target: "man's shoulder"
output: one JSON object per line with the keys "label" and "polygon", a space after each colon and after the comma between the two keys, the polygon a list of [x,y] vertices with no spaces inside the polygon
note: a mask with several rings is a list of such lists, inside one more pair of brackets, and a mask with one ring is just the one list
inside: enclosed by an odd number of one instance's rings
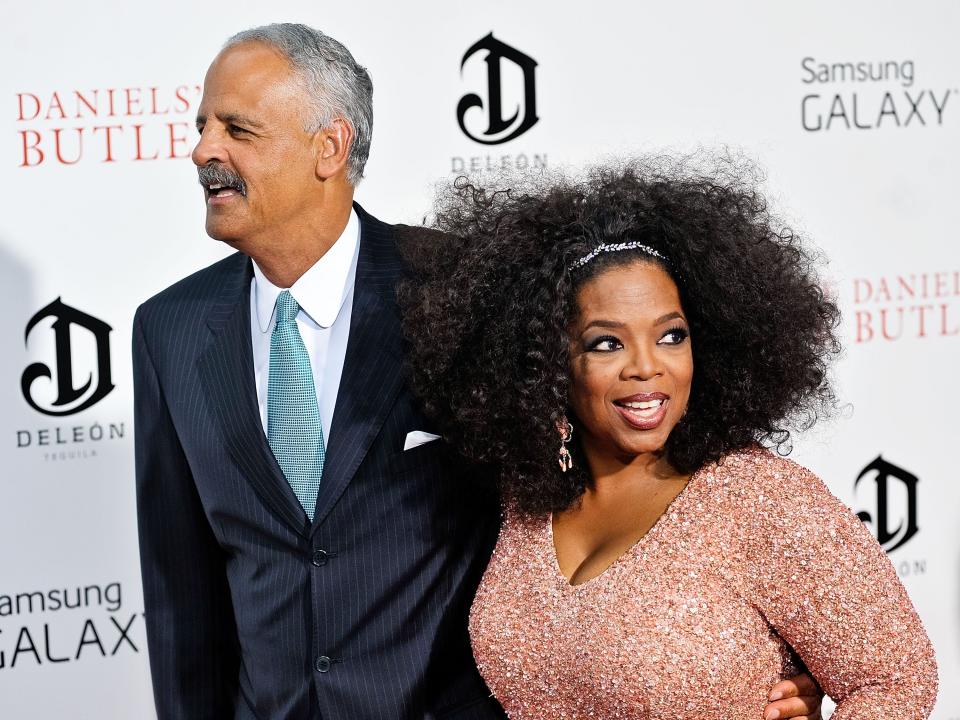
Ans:
{"label": "man's shoulder", "polygon": [[401,225],[391,226],[395,240],[397,254],[400,258],[402,277],[415,280],[419,283],[448,277],[453,270],[465,244],[462,239],[438,229],[424,226]]}
{"label": "man's shoulder", "polygon": [[144,323],[158,316],[163,316],[172,313],[189,315],[193,312],[210,305],[223,297],[225,291],[242,289],[238,286],[246,279],[249,258],[238,251],[180,280],[143,302],[137,310],[137,314]]}
{"label": "man's shoulder", "polygon": [[391,223],[381,220],[370,213],[356,202],[354,206],[363,230],[369,234],[387,238],[392,242],[400,245],[402,250],[403,245],[429,243],[449,240],[448,236],[440,230],[422,225],[410,225],[403,223]]}

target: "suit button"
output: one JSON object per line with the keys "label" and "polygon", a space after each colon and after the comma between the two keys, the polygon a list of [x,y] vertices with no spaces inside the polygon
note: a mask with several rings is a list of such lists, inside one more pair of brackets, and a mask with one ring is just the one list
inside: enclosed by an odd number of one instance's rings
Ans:
{"label": "suit button", "polygon": [[332,662],[330,658],[326,656],[318,656],[315,661],[315,668],[317,672],[324,673],[328,672],[330,670]]}
{"label": "suit button", "polygon": [[314,550],[311,561],[315,567],[320,567],[326,565],[329,559],[329,555],[326,551],[322,550]]}

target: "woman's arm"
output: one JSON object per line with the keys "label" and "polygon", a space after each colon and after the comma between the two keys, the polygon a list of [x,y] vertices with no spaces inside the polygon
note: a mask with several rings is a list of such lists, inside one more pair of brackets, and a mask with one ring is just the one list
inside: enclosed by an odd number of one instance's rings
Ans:
{"label": "woman's arm", "polygon": [[937,673],[934,652],[920,620],[889,559],[857,517],[839,501],[813,473],[793,463],[764,453],[768,459],[757,458],[757,482],[744,483],[753,489],[742,510],[754,519],[745,532],[743,557],[750,565],[743,570],[754,579],[755,603],[777,632],[794,648],[826,693],[836,701],[835,720],[883,717],[887,720],[929,717],[936,699]]}

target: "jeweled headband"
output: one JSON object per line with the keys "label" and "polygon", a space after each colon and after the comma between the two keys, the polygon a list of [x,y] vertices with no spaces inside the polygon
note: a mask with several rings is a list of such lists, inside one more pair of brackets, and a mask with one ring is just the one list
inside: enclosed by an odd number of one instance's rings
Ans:
{"label": "jeweled headband", "polygon": [[610,244],[602,243],[589,253],[571,264],[568,269],[572,272],[584,266],[601,254],[609,252],[616,252],[628,250],[638,250],[645,254],[659,259],[665,263],[669,264],[668,259],[661,253],[647,245],[636,241],[631,241],[622,243]]}

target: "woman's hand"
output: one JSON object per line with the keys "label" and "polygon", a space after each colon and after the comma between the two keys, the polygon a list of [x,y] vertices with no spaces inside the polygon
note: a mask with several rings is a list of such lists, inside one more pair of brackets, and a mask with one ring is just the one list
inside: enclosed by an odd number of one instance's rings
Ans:
{"label": "woman's hand", "polygon": [[768,697],[770,701],[764,712],[764,720],[774,720],[790,718],[797,720],[821,720],[820,710],[823,693],[809,674],[801,674],[780,682],[773,686]]}

